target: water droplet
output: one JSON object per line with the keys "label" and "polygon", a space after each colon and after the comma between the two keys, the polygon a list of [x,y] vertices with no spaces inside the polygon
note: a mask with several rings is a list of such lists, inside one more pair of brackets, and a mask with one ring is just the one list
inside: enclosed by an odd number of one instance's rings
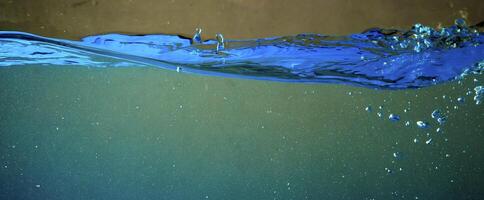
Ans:
{"label": "water droplet", "polygon": [[224,38],[222,34],[218,33],[216,35],[217,44],[216,48],[216,52],[218,53],[223,50],[225,49],[224,40]]}
{"label": "water droplet", "polygon": [[455,25],[460,28],[464,28],[467,27],[466,21],[464,19],[460,18],[455,20]]}
{"label": "water droplet", "polygon": [[195,31],[194,36],[192,38],[192,44],[195,44],[202,43],[202,39],[201,37],[202,29],[200,28],[196,28]]}

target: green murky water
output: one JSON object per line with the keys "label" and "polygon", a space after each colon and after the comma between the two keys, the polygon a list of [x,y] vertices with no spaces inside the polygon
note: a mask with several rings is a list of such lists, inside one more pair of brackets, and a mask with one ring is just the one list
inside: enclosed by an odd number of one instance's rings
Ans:
{"label": "green murky water", "polygon": [[[465,92],[480,83],[482,75],[467,77],[462,84],[455,82],[417,90],[385,91],[338,85],[295,84],[198,76],[150,68],[92,68],[65,66],[19,66],[0,69],[0,177],[1,199],[428,199],[484,199],[484,181],[482,145],[484,141],[484,107],[475,103]],[[448,112],[448,122],[442,127],[443,133],[435,133],[436,124],[429,114],[437,107]],[[419,129],[414,123],[419,120],[429,121],[432,125],[427,129]],[[402,119],[395,123],[388,120],[389,113],[398,113]],[[455,99],[461,95],[467,101],[459,105]],[[379,118],[376,114],[383,105],[383,117]],[[363,110],[370,105],[374,108],[371,113]],[[427,138],[432,138],[431,144],[425,144]],[[410,126],[403,125],[408,119]]]}

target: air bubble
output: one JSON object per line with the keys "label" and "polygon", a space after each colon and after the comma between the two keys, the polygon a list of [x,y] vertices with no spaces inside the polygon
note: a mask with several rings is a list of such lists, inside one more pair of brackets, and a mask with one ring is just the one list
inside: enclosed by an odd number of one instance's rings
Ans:
{"label": "air bubble", "polygon": [[400,116],[395,114],[390,114],[388,118],[389,120],[395,122],[400,120]]}
{"label": "air bubble", "polygon": [[417,121],[416,123],[419,128],[427,128],[428,127],[428,123],[421,121]]}

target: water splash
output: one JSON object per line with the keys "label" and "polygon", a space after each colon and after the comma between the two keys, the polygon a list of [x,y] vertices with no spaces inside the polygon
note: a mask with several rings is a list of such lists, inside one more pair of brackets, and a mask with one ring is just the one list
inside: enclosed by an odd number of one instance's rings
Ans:
{"label": "water splash", "polygon": [[[43,37],[21,32],[0,32],[0,66],[6,66],[28,64],[70,64],[100,67],[125,65],[127,61],[142,63],[158,67],[182,72],[238,78],[243,78],[278,81],[347,84],[374,88],[389,89],[419,88],[453,80],[467,74],[482,70],[484,58],[484,38],[478,30],[478,26],[470,27],[462,20],[457,20],[453,26],[436,30],[417,23],[409,30],[371,29],[362,33],[345,36],[331,36],[316,34],[302,34],[291,36],[244,40],[225,40],[221,34],[216,34],[216,39],[203,41],[201,37],[201,29],[196,30],[193,38],[186,38],[174,35],[144,35],[132,36],[117,34],[97,35],[84,38],[80,42]],[[119,62],[104,62],[95,56],[118,58]]]}
{"label": "water splash", "polygon": [[217,44],[216,48],[216,52],[219,53],[223,50],[225,49],[224,38],[222,34],[219,33],[217,34],[216,35]]}
{"label": "water splash", "polygon": [[202,29],[200,28],[196,28],[194,35],[192,38],[192,44],[197,44],[202,43],[201,32],[202,34]]}

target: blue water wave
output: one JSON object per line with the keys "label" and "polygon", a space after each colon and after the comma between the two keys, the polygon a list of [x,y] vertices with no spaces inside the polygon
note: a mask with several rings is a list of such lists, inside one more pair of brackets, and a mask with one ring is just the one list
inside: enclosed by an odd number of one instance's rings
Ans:
{"label": "blue water wave", "polygon": [[[468,27],[463,20],[457,20],[453,26],[436,30],[417,23],[409,30],[370,29],[362,33],[345,36],[332,36],[316,34],[302,34],[291,36],[244,40],[224,40],[221,34],[217,35],[217,40],[201,40],[201,28],[192,39],[174,35],[134,35],[110,34],[90,36],[77,41],[48,38],[21,32],[0,32],[0,66],[7,66],[33,64],[77,65],[99,67],[111,67],[130,66],[125,61],[142,63],[162,68],[183,72],[228,77],[293,82],[348,84],[383,89],[399,89],[424,87],[453,80],[469,72],[482,71],[484,58],[484,36],[478,31],[480,27]],[[115,57],[118,61],[107,61],[99,57]]]}

